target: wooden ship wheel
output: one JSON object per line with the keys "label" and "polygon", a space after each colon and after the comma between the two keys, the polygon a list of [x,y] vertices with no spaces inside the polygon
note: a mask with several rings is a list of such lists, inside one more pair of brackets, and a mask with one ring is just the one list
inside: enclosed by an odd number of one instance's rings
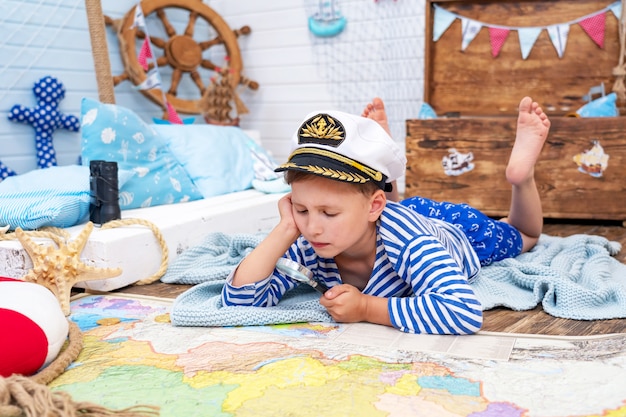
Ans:
{"label": "wooden ship wheel", "polygon": [[[245,26],[238,30],[232,30],[218,13],[200,0],[144,0],[139,3],[147,23],[150,15],[156,15],[164,33],[164,37],[153,35],[152,30],[147,30],[154,60],[150,62],[147,72],[139,62],[137,51],[147,34],[140,28],[135,26],[135,7],[128,11],[122,19],[114,20],[105,16],[105,23],[116,28],[122,60],[125,70],[123,74],[113,77],[113,84],[117,85],[125,80],[130,80],[135,86],[139,86],[146,81],[148,72],[153,68],[153,61],[159,67],[171,66],[171,79],[169,87],[165,92],[165,81],[161,79],[161,88],[140,89],[141,93],[165,110],[164,97],[179,113],[192,114],[205,113],[211,106],[202,101],[211,101],[211,92],[220,89],[214,86],[227,84],[230,88],[231,97],[237,97],[235,90],[240,83],[256,91],[259,84],[242,76],[243,63],[237,40],[240,35],[250,34],[250,28]],[[168,16],[167,9],[180,9],[189,13],[184,30],[180,34]],[[181,81],[187,74],[197,88],[196,97],[186,98],[180,97],[178,92]],[[203,53],[211,48],[224,48],[224,55],[220,49],[218,55],[224,59],[224,64],[219,65],[204,57]],[[231,105],[222,101],[218,119],[228,119]],[[205,85],[202,74],[210,74],[210,86]],[[197,41],[194,37],[202,37],[207,35],[211,37],[205,40]],[[237,99],[237,110],[241,110],[241,102]],[[159,49],[163,53],[159,57]]]}

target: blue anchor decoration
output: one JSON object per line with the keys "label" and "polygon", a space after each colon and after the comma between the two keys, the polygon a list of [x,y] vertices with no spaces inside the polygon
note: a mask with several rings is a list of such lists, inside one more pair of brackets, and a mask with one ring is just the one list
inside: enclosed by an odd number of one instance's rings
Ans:
{"label": "blue anchor decoration", "polygon": [[0,161],[0,182],[10,176],[13,176],[17,174]]}
{"label": "blue anchor decoration", "polygon": [[11,110],[8,116],[8,120],[31,124],[35,130],[36,148],[39,168],[45,168],[57,165],[56,152],[53,146],[53,133],[56,128],[64,128],[74,132],[80,130],[80,122],[78,117],[71,115],[67,115],[60,113],[57,109],[59,102],[65,97],[65,90],[63,84],[55,78],[50,76],[46,76],[37,81],[34,85],[33,92],[37,100],[37,106],[33,108],[29,108],[22,105],[14,105]]}

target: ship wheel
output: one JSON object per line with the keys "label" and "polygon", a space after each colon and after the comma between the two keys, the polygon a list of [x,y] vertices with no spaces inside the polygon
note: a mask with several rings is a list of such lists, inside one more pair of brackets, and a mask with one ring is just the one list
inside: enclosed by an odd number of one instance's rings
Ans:
{"label": "ship wheel", "polygon": [[[166,100],[179,112],[189,114],[200,114],[200,100],[207,88],[202,80],[202,73],[213,72],[213,77],[219,77],[228,72],[230,86],[234,89],[241,83],[254,90],[258,88],[258,84],[243,77],[241,73],[243,65],[237,39],[239,35],[250,34],[250,28],[245,26],[238,30],[232,30],[216,12],[200,0],[142,0],[140,5],[147,22],[152,13],[156,14],[162,30],[167,38],[153,35],[152,30],[147,30],[157,67],[171,66],[171,80],[169,88],[165,93]],[[134,26],[135,7],[133,7],[121,20],[115,21],[105,16],[106,23],[116,28],[125,72],[121,75],[113,77],[114,86],[125,80],[129,80],[137,87],[146,81],[147,73],[138,61],[137,52],[137,40],[144,40],[147,33]],[[178,32],[166,13],[167,8],[180,9],[189,13],[183,34]],[[187,73],[198,90],[197,97],[187,99],[177,96],[181,81]],[[210,48],[225,48],[225,64],[219,65],[203,57],[203,53]],[[159,88],[139,89],[148,98],[165,109],[163,101],[163,90]],[[214,37],[198,42],[194,36],[201,25],[208,26],[206,32]],[[183,12],[173,11],[178,18]],[[162,89],[166,88],[162,79]],[[164,52],[159,56],[158,49]],[[154,66],[151,62],[148,71]]]}

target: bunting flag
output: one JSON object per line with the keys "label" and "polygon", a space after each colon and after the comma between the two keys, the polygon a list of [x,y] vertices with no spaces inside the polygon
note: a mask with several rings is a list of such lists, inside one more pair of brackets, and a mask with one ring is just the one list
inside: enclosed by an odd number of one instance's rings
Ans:
{"label": "bunting flag", "polygon": [[156,67],[148,71],[146,79],[142,83],[135,87],[136,89],[141,90],[146,90],[158,88],[161,88],[161,83],[160,76]]}
{"label": "bunting flag", "polygon": [[456,15],[450,12],[445,9],[437,7],[434,11],[434,19],[433,38],[436,42],[452,23],[456,19]]}
{"label": "bunting flag", "polygon": [[583,29],[590,37],[600,48],[604,48],[605,30],[605,21],[606,21],[604,12],[596,15],[592,16],[580,21],[579,24]]}
{"label": "bunting flag", "polygon": [[547,28],[548,33],[554,47],[560,59],[563,56],[567,42],[569,31],[570,24],[561,24],[559,25],[554,25]]}
{"label": "bunting flag", "polygon": [[[144,15],[140,4],[136,4],[133,23],[130,28],[137,27],[143,29],[145,36],[137,58],[138,62],[145,71],[147,71],[146,78],[140,85],[136,86],[137,89],[142,90],[161,88],[161,78],[153,55]],[[172,105],[167,100],[166,94],[162,90],[162,99],[166,109],[169,122],[173,124],[184,124]],[[148,60],[152,60],[154,64],[153,68],[149,70]]]}
{"label": "bunting flag", "polygon": [[604,48],[606,21],[606,13],[610,11],[620,21],[622,10],[621,0],[615,2],[601,10],[568,22],[559,23],[547,26],[541,26],[521,27],[494,25],[467,18],[449,11],[434,4],[433,41],[437,42],[456,19],[460,19],[462,31],[461,50],[464,51],[484,27],[488,27],[491,50],[491,54],[494,58],[498,56],[507,38],[510,31],[518,31],[520,48],[523,60],[527,59],[531,51],[542,31],[546,30],[559,58],[564,56],[571,25],[578,24],[596,45],[600,48]]}
{"label": "bunting flag", "polygon": [[490,42],[492,54],[493,57],[497,57],[510,31],[509,29],[499,28],[493,27],[489,27]]}
{"label": "bunting flag", "polygon": [[153,57],[150,46],[149,39],[146,37],[143,42],[139,53],[137,58],[139,63],[146,72],[148,69],[148,58],[153,58]]}
{"label": "bunting flag", "polygon": [[131,28],[139,27],[140,28],[145,28],[145,20],[141,6],[138,3],[135,8],[133,24],[132,23]]}
{"label": "bunting flag", "polygon": [[620,20],[621,18],[622,11],[622,7],[621,2],[616,2],[609,6],[609,8],[617,19]]}
{"label": "bunting flag", "polygon": [[534,28],[522,28],[518,29],[518,33],[520,48],[522,54],[522,58],[525,60],[528,56],[537,39],[542,31],[542,28]]}
{"label": "bunting flag", "polygon": [[182,120],[177,113],[173,106],[168,102],[167,101],[166,108],[167,106],[168,121],[173,124],[183,124]]}
{"label": "bunting flag", "polygon": [[482,28],[482,23],[469,19],[461,20],[462,24],[462,51],[466,51],[465,50],[480,31]]}

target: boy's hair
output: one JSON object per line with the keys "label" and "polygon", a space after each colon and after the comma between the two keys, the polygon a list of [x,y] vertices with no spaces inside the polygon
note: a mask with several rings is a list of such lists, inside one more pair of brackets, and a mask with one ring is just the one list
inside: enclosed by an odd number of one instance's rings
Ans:
{"label": "boy's hair", "polygon": [[[301,171],[292,170],[288,170],[284,172],[284,178],[286,183],[290,185],[291,184],[297,182],[309,180],[309,179],[320,178],[318,175]],[[368,197],[375,193],[376,191],[381,189],[374,183],[372,182],[368,182],[364,183],[349,183],[354,189],[356,191]]]}

